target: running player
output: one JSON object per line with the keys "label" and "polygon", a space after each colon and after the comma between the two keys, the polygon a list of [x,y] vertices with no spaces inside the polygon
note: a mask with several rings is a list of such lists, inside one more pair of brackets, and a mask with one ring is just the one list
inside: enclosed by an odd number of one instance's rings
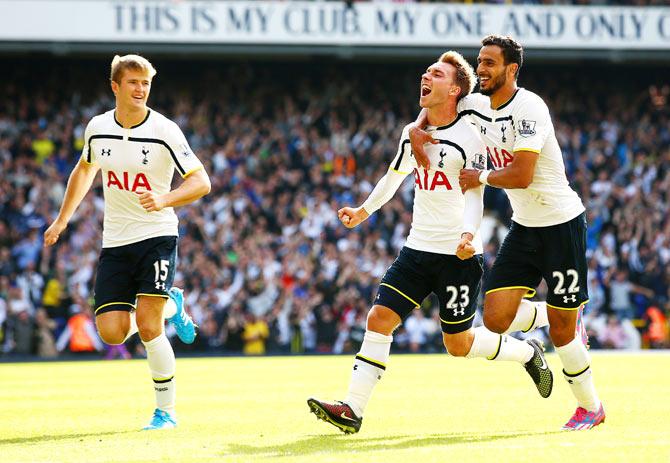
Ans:
{"label": "running player", "polygon": [[[583,307],[587,301],[586,228],[585,209],[578,195],[568,184],[561,151],[556,138],[548,107],[538,95],[517,85],[517,80],[523,61],[523,49],[519,43],[509,37],[489,36],[483,39],[477,66],[481,94],[472,94],[458,102],[459,115],[469,116],[478,129],[486,145],[486,151],[494,170],[464,168],[458,178],[463,191],[488,185],[504,189],[510,200],[513,211],[511,228],[500,249],[485,285],[484,325],[492,331],[502,333],[537,324],[537,312],[520,302],[523,297],[531,297],[543,277],[549,288],[546,302],[549,333],[564,367],[563,373],[579,405],[570,420],[562,428],[566,430],[591,429],[605,420],[605,412],[594,386],[585,338],[575,336]],[[429,122],[422,113],[410,132],[412,147],[420,164],[428,162],[422,145],[432,137],[419,128]]]}
{"label": "running player", "polygon": [[361,348],[355,358],[348,394],[345,400],[332,403],[310,398],[307,403],[314,414],[348,434],[358,432],[362,423],[363,413],[374,387],[385,371],[395,328],[433,291],[440,301],[440,317],[444,344],[450,354],[461,357],[516,361],[524,365],[544,398],[551,393],[553,379],[544,359],[542,345],[536,340],[523,342],[505,335],[494,334],[483,327],[472,329],[480,286],[482,242],[478,231],[483,211],[483,187],[471,189],[463,194],[457,184],[459,172],[464,166],[482,168],[485,164],[484,147],[473,125],[456,114],[457,101],[472,91],[475,81],[474,70],[457,52],[447,52],[422,75],[420,105],[427,110],[429,131],[439,143],[428,149],[432,169],[419,169],[409,150],[408,126],[403,130],[397,154],[385,176],[380,180],[366,201],[358,208],[344,207],[337,212],[344,226],[352,228],[364,221],[392,197],[407,175],[413,173],[415,185],[412,226],[406,244],[395,261],[382,278],[374,304],[368,314],[367,328]]}
{"label": "running player", "polygon": [[[175,411],[175,358],[173,350],[163,330],[165,316],[174,325],[180,338],[187,343],[193,342],[196,333],[193,323],[184,310],[182,290],[172,288],[177,254],[178,220],[173,208],[191,203],[210,191],[210,181],[201,163],[190,148],[182,132],[176,124],[146,105],[155,71],[151,63],[140,55],[114,56],[111,67],[111,86],[116,102],[115,109],[92,118],[85,131],[85,145],[80,159],[70,176],[60,213],[44,234],[45,246],[51,246],[56,242],[91,186],[98,170],[102,170],[102,179],[105,202],[102,246],[94,289],[96,324],[101,337],[108,344],[120,344],[137,331],[145,347],[156,396],[156,408],[150,423],[145,429],[162,429],[175,427],[177,423]],[[184,179],[179,187],[170,191],[175,168]]]}

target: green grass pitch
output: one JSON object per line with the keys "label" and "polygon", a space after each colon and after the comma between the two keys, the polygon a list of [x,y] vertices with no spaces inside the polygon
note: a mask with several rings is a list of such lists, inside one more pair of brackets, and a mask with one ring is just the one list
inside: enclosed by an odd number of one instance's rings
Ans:
{"label": "green grass pitch", "polygon": [[0,462],[162,462],[237,462],[260,461],[303,462],[381,462],[385,463],[462,462],[670,462],[670,354],[621,354],[593,353],[595,382],[607,410],[607,422],[592,431],[568,433],[558,430],[576,408],[555,355],[547,355],[557,381],[550,399],[541,399],[523,369],[516,364],[451,358],[446,355],[392,356],[386,374],[377,387],[366,412],[361,433],[347,437],[309,413],[305,400],[312,395],[327,399],[344,398],[353,358],[347,356],[177,359],[179,429],[154,433],[138,431],[149,419],[153,409],[153,393],[145,361],[0,364]]}

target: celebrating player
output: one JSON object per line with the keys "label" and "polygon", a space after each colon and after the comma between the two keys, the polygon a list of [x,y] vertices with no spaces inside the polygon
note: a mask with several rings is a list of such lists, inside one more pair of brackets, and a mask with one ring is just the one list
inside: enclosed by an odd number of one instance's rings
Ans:
{"label": "celebrating player", "polygon": [[[477,66],[481,94],[473,94],[459,101],[459,114],[468,115],[479,130],[494,170],[463,168],[459,178],[460,186],[466,191],[484,184],[504,189],[510,200],[513,211],[511,228],[500,249],[485,285],[484,322],[486,327],[495,332],[500,333],[543,324],[537,322],[537,311],[529,308],[529,303],[520,303],[521,299],[532,295],[543,277],[549,288],[546,305],[550,336],[564,367],[563,372],[578,403],[578,408],[562,429],[575,430],[589,429],[605,421],[605,412],[596,392],[591,374],[590,359],[582,338],[574,336],[583,305],[587,302],[586,227],[585,209],[579,197],[568,185],[561,151],[557,141],[547,105],[538,95],[516,85],[523,58],[523,50],[520,44],[508,37],[489,36],[483,39]],[[420,164],[431,163],[422,146],[432,137],[419,127],[430,123],[423,112],[410,132],[412,147]]]}
{"label": "celebrating player", "polygon": [[426,108],[430,132],[438,142],[427,150],[432,168],[419,169],[411,154],[407,127],[403,130],[397,153],[387,173],[378,183],[362,206],[357,208],[345,207],[338,211],[339,219],[349,228],[353,228],[365,220],[392,197],[407,175],[413,172],[415,184],[412,226],[406,244],[395,261],[382,278],[374,304],[368,314],[367,328],[361,348],[355,358],[348,394],[345,400],[332,403],[310,398],[307,403],[313,413],[347,433],[358,432],[362,423],[363,413],[374,387],[385,371],[394,329],[432,292],[437,295],[440,305],[440,317],[444,344],[451,355],[470,358],[481,357],[491,360],[509,360],[524,364],[542,396],[547,397],[551,391],[553,379],[544,359],[541,344],[536,339],[525,342],[503,335],[495,334],[482,327],[472,329],[482,273],[482,243],[478,232],[483,212],[483,187],[470,189],[464,195],[458,185],[458,175],[463,166],[481,168],[485,166],[484,146],[472,124],[456,115],[457,102],[471,92],[475,82],[474,70],[457,52],[447,52],[422,75],[420,105]]}
{"label": "celebrating player", "polygon": [[[44,239],[46,247],[56,243],[76,209],[90,188],[98,170],[102,170],[103,187],[105,202],[102,246],[94,291],[96,323],[101,337],[108,344],[120,344],[137,331],[145,347],[156,394],[156,409],[150,423],[145,429],[160,429],[176,427],[175,400],[175,358],[173,350],[163,330],[165,317],[175,326],[178,336],[186,343],[192,343],[196,334],[193,322],[183,309],[183,293],[177,288],[172,288],[177,254],[178,220],[173,208],[191,203],[210,191],[210,181],[201,163],[192,151],[178,125],[146,106],[155,70],[151,63],[140,55],[114,56],[111,67],[111,87],[116,99],[116,108],[92,118],[85,131],[85,145],[80,159],[69,178],[64,200],[57,218],[45,232]],[[170,191],[175,168],[184,179],[179,187]]]}

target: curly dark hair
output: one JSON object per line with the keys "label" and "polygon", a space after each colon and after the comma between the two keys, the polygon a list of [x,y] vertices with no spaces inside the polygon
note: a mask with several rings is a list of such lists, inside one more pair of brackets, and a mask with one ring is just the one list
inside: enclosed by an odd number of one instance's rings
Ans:
{"label": "curly dark hair", "polygon": [[501,48],[503,55],[505,64],[516,63],[518,66],[517,70],[515,74],[515,78],[518,78],[519,72],[523,63],[523,47],[515,40],[509,36],[495,35],[490,35],[481,40],[482,46],[494,45]]}

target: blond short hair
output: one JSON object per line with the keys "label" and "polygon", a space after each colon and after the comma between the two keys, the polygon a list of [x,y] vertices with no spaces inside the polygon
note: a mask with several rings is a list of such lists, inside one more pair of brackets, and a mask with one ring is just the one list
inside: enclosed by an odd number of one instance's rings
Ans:
{"label": "blond short hair", "polygon": [[146,72],[152,79],[156,74],[157,72],[151,63],[145,58],[139,55],[130,54],[122,56],[115,55],[112,61],[111,66],[110,80],[120,84],[123,73],[128,69],[136,71],[141,71]]}
{"label": "blond short hair", "polygon": [[439,62],[447,63],[453,65],[456,70],[455,83],[460,87],[461,91],[458,98],[459,100],[463,97],[471,93],[475,87],[476,81],[475,73],[473,68],[460,53],[451,50],[444,53],[439,57]]}

